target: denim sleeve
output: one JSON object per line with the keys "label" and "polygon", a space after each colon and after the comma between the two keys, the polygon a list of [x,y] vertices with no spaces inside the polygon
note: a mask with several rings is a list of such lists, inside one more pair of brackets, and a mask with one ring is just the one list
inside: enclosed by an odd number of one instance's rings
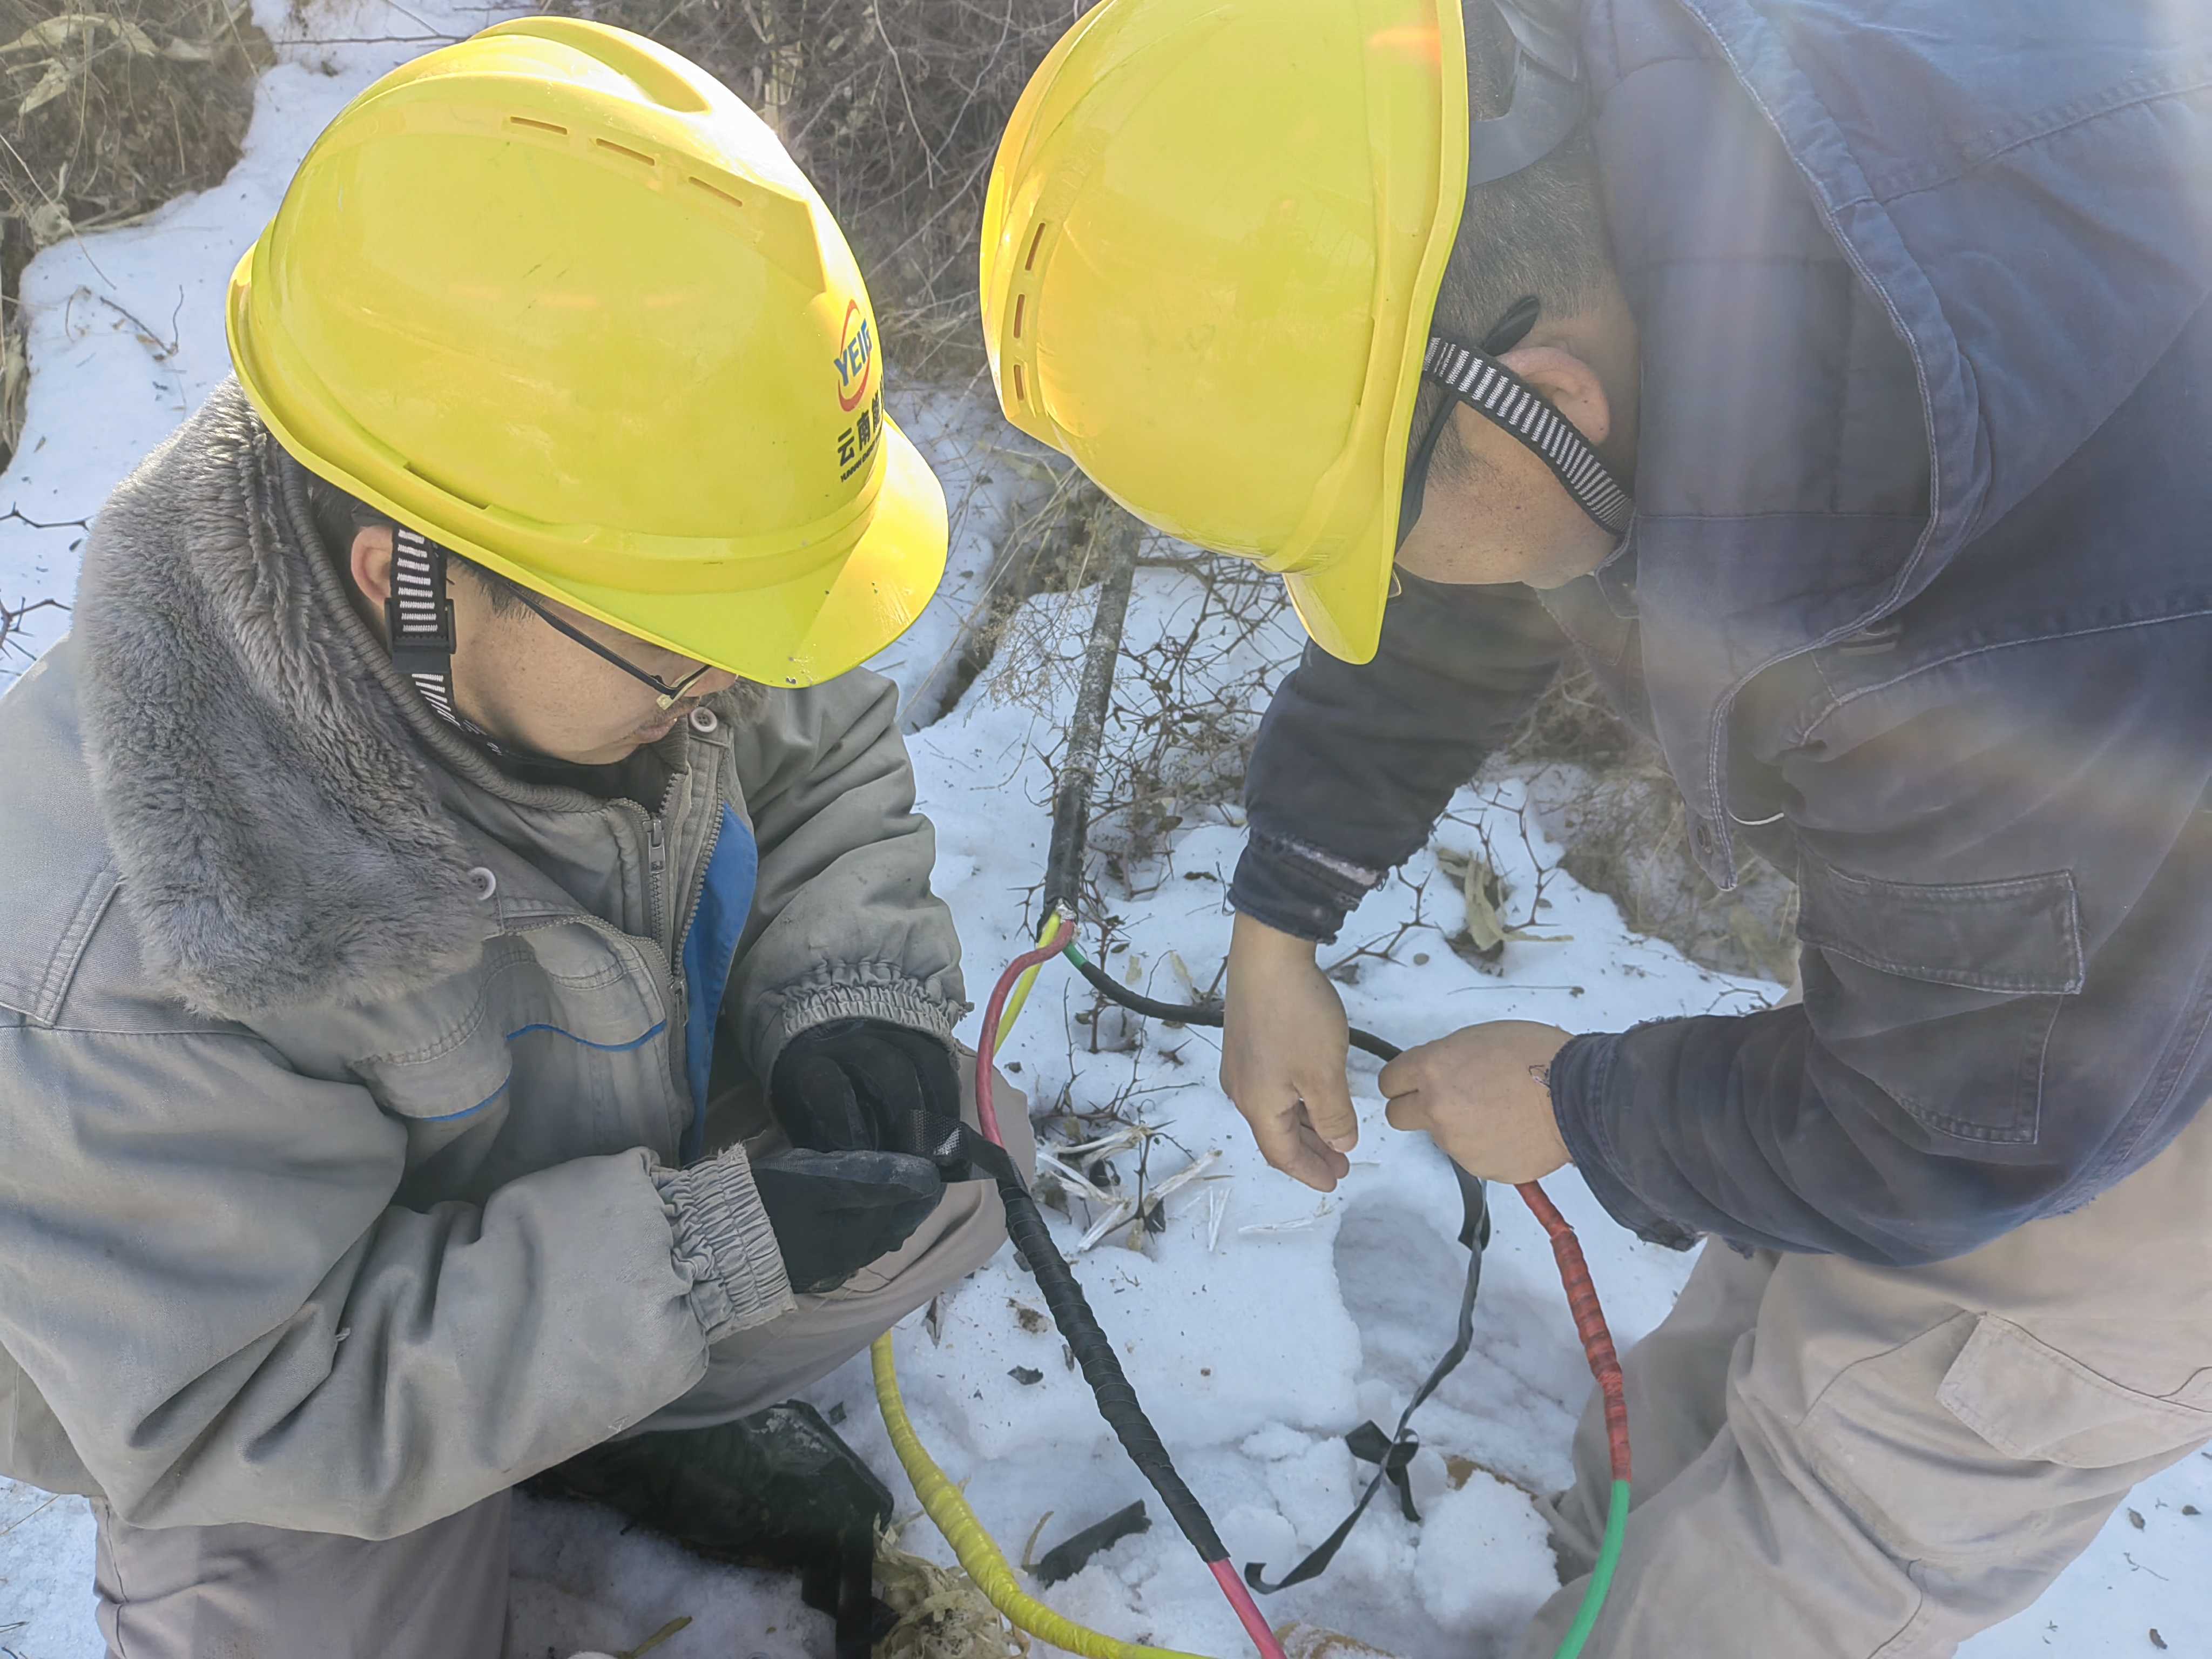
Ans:
{"label": "denim sleeve", "polygon": [[2212,1083],[2205,1029],[2212,1016],[2212,738],[2202,693],[2212,617],[2135,630],[2101,630],[1961,659],[1843,702],[1783,763],[1801,863],[1802,1006],[1670,1020],[1571,1042],[1552,1069],[1554,1113],[1572,1158],[1607,1211],[1647,1239],[1679,1245],[1702,1233],[1736,1243],[1909,1267],[1963,1254],[2028,1221],[2080,1206],[2153,1157],[2191,1119]]}
{"label": "denim sleeve", "polygon": [[1533,590],[1521,586],[1447,586],[1401,576],[1401,591],[1387,606],[1377,657],[1366,665],[1346,664],[1311,646],[1278,690],[1261,725],[1245,786],[1250,836],[1233,881],[1231,899],[1237,911],[1296,937],[1329,940],[1364,895],[1422,845],[1452,794],[1514,731],[1553,678],[1566,644]]}

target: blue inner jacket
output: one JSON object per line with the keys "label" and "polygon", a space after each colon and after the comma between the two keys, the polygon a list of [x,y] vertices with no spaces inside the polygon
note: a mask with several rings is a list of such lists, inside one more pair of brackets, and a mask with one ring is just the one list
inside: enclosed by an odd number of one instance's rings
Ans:
{"label": "blue inner jacket", "polygon": [[2212,19],[2202,6],[2087,6],[2071,0],[1589,0],[1582,23],[1614,256],[1644,344],[1637,520],[1622,552],[1600,574],[1554,592],[1406,585],[1375,663],[1355,669],[1312,652],[1277,694],[1249,775],[1251,842],[1234,891],[1238,908],[1289,931],[1323,937],[1376,877],[1419,846],[1452,789],[1512,727],[1571,640],[1662,750],[1682,791],[1698,860],[1725,886],[1747,841],[1801,881],[1805,1006],[1577,1039],[1554,1069],[1555,1108],[1579,1167],[1617,1218],[1671,1243],[1710,1231],[1737,1243],[1905,1263],[1960,1253],[2026,1220],[2081,1204],[2160,1150],[2203,1102],[2212,1007]]}
{"label": "blue inner jacket", "polygon": [[726,804],[690,927],[679,948],[687,997],[686,1053],[687,1076],[695,1103],[694,1122],[682,1151],[687,1163],[700,1154],[708,1103],[714,1048],[720,1012],[738,945],[748,920],[757,881],[758,850],[755,838]]}

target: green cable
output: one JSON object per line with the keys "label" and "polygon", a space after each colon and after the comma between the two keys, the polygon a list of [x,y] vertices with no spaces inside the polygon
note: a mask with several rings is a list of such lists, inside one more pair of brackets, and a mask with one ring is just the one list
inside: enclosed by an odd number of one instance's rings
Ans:
{"label": "green cable", "polygon": [[1616,1479],[1612,1484],[1606,1528],[1601,1552],[1590,1574],[1589,1584],[1575,1620],[1556,1653],[1555,1659],[1577,1659],[1599,1619],[1623,1549],[1631,1499],[1630,1482]]}

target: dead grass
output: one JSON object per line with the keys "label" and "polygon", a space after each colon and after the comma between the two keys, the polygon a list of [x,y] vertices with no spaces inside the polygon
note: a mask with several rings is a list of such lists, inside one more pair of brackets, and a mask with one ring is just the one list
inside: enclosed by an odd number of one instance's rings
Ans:
{"label": "dead grass", "polygon": [[20,273],[39,250],[82,231],[126,222],[181,193],[217,184],[235,162],[252,110],[253,80],[274,54],[241,3],[234,10],[227,0],[82,0],[101,9],[81,9],[70,0],[0,0],[0,465],[4,465],[20,433],[27,378],[19,292]]}
{"label": "dead grass", "polygon": [[1030,1650],[1030,1639],[1004,1619],[963,1570],[945,1567],[899,1548],[896,1532],[878,1541],[876,1565],[877,1588],[896,1616],[898,1621],[876,1646],[877,1659],[1018,1659]]}

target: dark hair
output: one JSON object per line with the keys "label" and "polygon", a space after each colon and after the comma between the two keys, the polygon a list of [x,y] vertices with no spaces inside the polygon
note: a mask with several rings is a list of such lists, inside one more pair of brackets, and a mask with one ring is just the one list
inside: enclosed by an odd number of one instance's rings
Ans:
{"label": "dark hair", "polygon": [[[309,471],[307,494],[314,524],[329,552],[344,568],[349,565],[352,544],[360,529],[373,527],[396,527],[392,517]],[[448,550],[447,565],[466,570],[487,595],[494,616],[503,615],[526,608],[504,582],[492,580],[471,562]]]}
{"label": "dark hair", "polygon": [[[1460,227],[1434,308],[1432,331],[1473,346],[1522,297],[1535,296],[1546,318],[1570,317],[1598,301],[1611,279],[1612,262],[1593,148],[1586,125],[1548,155],[1528,168],[1468,190]],[[1510,106],[1516,49],[1511,31],[1492,0],[1464,0],[1470,119],[1480,120],[1504,113]],[[1412,429],[1417,441],[1445,392],[1431,383],[1423,384]],[[1466,466],[1468,457],[1447,428],[1435,457],[1448,471]]]}

